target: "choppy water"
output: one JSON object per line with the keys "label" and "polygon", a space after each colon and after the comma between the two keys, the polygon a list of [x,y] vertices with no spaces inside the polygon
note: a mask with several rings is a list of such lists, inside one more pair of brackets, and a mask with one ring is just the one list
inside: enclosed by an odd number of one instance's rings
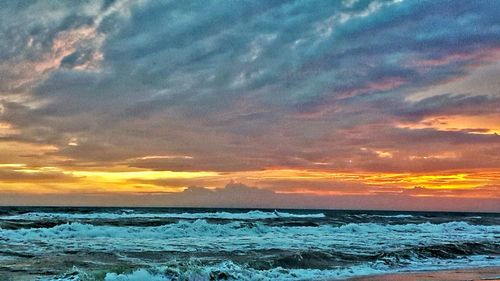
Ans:
{"label": "choppy water", "polygon": [[216,280],[333,280],[362,275],[406,271],[485,266],[500,266],[500,214],[380,212],[301,210],[174,209],[156,208],[0,208],[0,280],[94,280],[117,281]]}

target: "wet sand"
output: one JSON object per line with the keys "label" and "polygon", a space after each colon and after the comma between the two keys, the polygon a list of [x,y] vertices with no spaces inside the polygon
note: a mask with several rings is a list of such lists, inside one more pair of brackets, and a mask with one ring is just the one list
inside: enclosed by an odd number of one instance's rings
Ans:
{"label": "wet sand", "polygon": [[351,281],[461,281],[498,280],[500,281],[500,267],[489,267],[485,268],[465,269],[437,271],[414,272],[395,274],[381,275],[360,277],[349,279]]}

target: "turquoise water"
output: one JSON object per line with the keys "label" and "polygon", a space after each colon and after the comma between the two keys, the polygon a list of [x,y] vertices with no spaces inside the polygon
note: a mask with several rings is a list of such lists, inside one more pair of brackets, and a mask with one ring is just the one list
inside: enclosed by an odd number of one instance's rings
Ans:
{"label": "turquoise water", "polygon": [[363,275],[405,271],[486,266],[500,266],[500,216],[496,214],[457,213],[393,212],[303,210],[194,209],[146,208],[16,208],[2,207],[0,211],[0,280],[98,280],[115,281],[176,280],[331,280]]}

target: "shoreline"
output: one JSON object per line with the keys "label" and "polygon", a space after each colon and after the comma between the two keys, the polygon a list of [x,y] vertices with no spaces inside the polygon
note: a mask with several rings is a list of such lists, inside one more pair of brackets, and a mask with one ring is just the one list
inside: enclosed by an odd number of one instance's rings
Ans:
{"label": "shoreline", "polygon": [[355,277],[346,279],[348,281],[424,281],[475,281],[486,280],[493,281],[495,280],[500,281],[500,266],[487,266],[489,267],[469,268],[457,269],[435,270],[424,271],[406,272],[376,275],[371,275]]}

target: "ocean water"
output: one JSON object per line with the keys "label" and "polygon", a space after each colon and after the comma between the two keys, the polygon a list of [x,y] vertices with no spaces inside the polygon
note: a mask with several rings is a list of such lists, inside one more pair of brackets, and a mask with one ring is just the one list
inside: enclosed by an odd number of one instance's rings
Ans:
{"label": "ocean water", "polygon": [[494,266],[500,266],[500,214],[411,212],[299,210],[198,209],[176,208],[66,208],[2,207],[0,211],[0,281],[21,280],[59,281],[68,280],[143,281],[190,280],[341,280],[356,276],[422,270]]}

